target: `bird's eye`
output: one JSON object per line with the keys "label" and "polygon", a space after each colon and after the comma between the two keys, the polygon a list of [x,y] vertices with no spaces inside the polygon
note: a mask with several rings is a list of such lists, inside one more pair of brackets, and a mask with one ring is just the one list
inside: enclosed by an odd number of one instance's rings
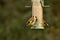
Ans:
{"label": "bird's eye", "polygon": [[29,20],[28,23],[30,23]]}

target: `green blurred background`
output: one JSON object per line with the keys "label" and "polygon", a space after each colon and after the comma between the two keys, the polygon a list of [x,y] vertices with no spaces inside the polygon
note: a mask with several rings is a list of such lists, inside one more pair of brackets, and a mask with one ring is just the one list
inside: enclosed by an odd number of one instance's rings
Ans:
{"label": "green blurred background", "polygon": [[30,7],[28,7],[28,8],[24,6],[28,5],[26,6],[31,6],[32,5],[31,0],[0,0],[0,40],[60,40],[60,0],[45,0],[45,5],[50,5],[50,7],[43,7],[44,16],[44,20],[50,25],[46,26],[44,30],[31,30],[30,27],[32,26],[26,26],[26,23],[31,16],[32,12],[32,8]]}

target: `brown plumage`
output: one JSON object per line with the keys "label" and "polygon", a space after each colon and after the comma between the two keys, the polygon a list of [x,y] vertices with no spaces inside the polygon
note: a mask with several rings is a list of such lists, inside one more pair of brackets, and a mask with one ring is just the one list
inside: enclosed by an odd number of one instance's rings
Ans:
{"label": "brown plumage", "polygon": [[37,18],[33,16],[34,17],[32,17],[28,20],[27,25],[34,25],[36,21]]}

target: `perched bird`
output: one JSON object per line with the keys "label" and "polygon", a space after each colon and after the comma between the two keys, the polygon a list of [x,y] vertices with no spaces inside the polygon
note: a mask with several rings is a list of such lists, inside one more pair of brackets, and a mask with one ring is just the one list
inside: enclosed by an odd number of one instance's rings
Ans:
{"label": "perched bird", "polygon": [[[27,26],[31,25],[31,26],[35,24],[37,21],[38,20],[36,16],[34,16],[30,18],[27,22]],[[49,24],[44,20],[42,21],[44,22],[43,26],[49,26]]]}
{"label": "perched bird", "polygon": [[34,25],[36,23],[37,19],[37,18],[38,17],[34,16],[32,17],[27,21],[27,25]]}

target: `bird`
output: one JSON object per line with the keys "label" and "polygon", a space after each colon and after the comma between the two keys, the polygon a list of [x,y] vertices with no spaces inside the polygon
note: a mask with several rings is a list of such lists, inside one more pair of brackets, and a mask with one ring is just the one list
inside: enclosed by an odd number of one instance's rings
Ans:
{"label": "bird", "polygon": [[27,20],[27,25],[34,25],[36,23],[37,19],[37,17],[35,16],[31,16],[33,17],[29,18],[28,22]]}
{"label": "bird", "polygon": [[[36,16],[32,16],[32,17],[28,19],[27,24],[27,26],[31,25],[32,27],[35,23],[36,25],[37,20],[38,20]],[[49,26],[49,25],[43,18],[43,26]]]}

